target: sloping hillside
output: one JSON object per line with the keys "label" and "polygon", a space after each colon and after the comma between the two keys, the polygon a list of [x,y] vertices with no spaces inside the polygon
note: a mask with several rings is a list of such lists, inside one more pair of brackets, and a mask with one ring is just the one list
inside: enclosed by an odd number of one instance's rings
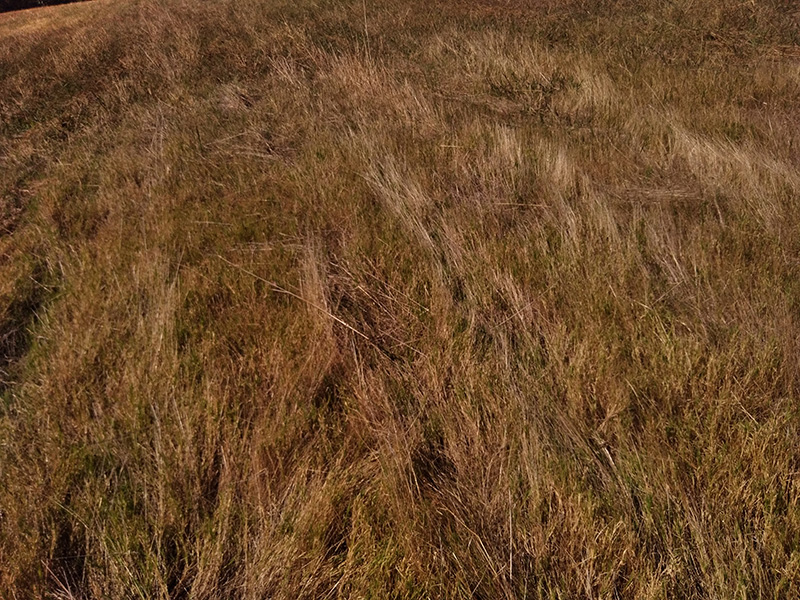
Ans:
{"label": "sloping hillside", "polygon": [[797,598],[800,592],[800,26],[794,3],[775,0],[357,1],[335,0],[100,0],[0,15],[0,596],[8,598]]}

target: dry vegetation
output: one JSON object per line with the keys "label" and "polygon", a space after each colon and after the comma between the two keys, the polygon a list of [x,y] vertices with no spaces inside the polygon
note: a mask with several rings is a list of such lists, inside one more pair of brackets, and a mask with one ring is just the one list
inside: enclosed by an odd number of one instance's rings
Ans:
{"label": "dry vegetation", "polygon": [[464,1],[99,0],[0,16],[0,596],[8,598],[791,598],[800,595],[800,28],[794,3],[775,0]]}

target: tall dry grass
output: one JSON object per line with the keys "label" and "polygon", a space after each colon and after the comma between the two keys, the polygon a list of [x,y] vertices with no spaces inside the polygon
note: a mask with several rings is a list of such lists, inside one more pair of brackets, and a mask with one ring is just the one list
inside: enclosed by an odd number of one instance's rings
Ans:
{"label": "tall dry grass", "polygon": [[311,2],[98,1],[0,16],[0,595],[4,597],[109,598],[792,598],[800,593],[799,241],[800,79],[798,14],[792,3],[765,0],[504,2]]}

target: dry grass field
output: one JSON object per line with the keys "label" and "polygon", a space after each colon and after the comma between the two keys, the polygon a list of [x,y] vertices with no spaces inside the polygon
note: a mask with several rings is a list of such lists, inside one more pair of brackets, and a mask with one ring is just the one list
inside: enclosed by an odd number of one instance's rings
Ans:
{"label": "dry grass field", "polygon": [[0,598],[114,598],[723,599],[800,598],[800,14],[794,2],[774,0],[100,0],[0,15]]}

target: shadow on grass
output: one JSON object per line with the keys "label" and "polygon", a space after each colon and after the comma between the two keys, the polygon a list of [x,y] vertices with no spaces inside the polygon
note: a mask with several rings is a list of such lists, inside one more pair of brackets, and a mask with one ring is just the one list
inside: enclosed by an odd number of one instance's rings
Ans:
{"label": "shadow on grass", "polygon": [[85,0],[0,0],[0,13],[47,6],[53,5],[66,4]]}

